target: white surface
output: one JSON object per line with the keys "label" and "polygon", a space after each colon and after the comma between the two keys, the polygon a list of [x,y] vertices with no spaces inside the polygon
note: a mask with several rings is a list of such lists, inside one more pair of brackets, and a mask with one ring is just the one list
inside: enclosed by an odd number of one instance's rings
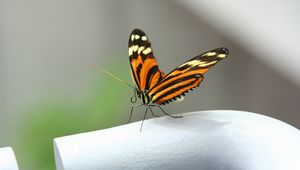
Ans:
{"label": "white surface", "polygon": [[11,147],[3,147],[5,148],[0,148],[0,170],[18,170],[18,167],[13,150]]}
{"label": "white surface", "polygon": [[147,120],[144,123],[142,132],[139,132],[141,122],[133,123],[113,128],[97,131],[58,138],[54,139],[54,146],[57,169],[74,170],[94,170],[101,169],[118,170],[122,169],[135,170],[145,169],[172,170],[192,169],[215,170],[270,170],[300,170],[300,131],[292,126],[272,118],[257,114],[248,112],[234,111],[199,111],[201,112],[185,113],[181,119],[176,119],[168,117],[164,117]]}

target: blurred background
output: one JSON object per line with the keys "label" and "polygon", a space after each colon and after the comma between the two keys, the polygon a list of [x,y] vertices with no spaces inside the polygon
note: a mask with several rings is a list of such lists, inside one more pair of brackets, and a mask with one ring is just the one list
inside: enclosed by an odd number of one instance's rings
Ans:
{"label": "blurred background", "polygon": [[[203,52],[219,47],[227,47],[230,51],[230,56],[208,72],[201,86],[186,96],[183,102],[166,106],[165,110],[170,113],[180,113],[201,110],[228,109],[250,111],[273,117],[300,128],[299,102],[300,98],[299,55],[300,26],[299,19],[299,1],[294,0],[282,1],[241,1],[237,0],[225,1],[209,0],[195,1],[191,0],[181,1],[145,1],[129,0],[123,1],[101,0],[46,1],[32,0],[23,1],[13,0],[0,0],[0,143],[0,147],[13,146],[20,168],[25,170],[36,169],[55,169],[52,145],[53,138],[71,134],[95,130],[126,124],[132,106],[129,100],[133,90],[104,74],[89,68],[87,64],[96,64],[118,76],[125,81],[131,82],[127,45],[130,32],[136,27],[144,30],[152,43],[153,50],[161,69],[167,73],[185,61]],[[133,121],[141,120],[144,109],[136,109]]]}

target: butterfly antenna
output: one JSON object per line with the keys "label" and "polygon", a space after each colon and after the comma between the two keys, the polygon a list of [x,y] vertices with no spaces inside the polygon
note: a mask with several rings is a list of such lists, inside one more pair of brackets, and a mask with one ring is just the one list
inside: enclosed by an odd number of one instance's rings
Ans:
{"label": "butterfly antenna", "polygon": [[120,79],[120,78],[113,74],[103,69],[98,67],[94,64],[90,64],[89,67],[92,68],[93,68],[97,70],[105,73],[115,79],[132,88],[136,88],[134,86]]}

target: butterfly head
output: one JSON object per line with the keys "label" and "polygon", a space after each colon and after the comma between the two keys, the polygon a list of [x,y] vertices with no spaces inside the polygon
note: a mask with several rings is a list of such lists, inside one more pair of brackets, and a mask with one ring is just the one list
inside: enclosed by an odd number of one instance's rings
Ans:
{"label": "butterfly head", "polygon": [[149,96],[147,90],[143,90],[143,91],[137,88],[135,88],[134,91],[133,95],[130,99],[130,100],[132,103],[136,103],[137,99],[137,98],[141,99],[144,105],[146,105],[150,103],[150,101],[151,101]]}

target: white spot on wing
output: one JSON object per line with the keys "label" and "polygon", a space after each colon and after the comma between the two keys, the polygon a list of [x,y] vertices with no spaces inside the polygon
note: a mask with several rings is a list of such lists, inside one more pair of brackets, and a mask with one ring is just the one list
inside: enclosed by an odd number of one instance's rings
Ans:
{"label": "white spot on wing", "polygon": [[135,35],[135,39],[139,39],[141,37],[139,35]]}
{"label": "white spot on wing", "polygon": [[133,54],[132,47],[130,47],[129,50],[129,56],[131,56]]}
{"label": "white spot on wing", "polygon": [[143,41],[147,41],[147,37],[146,36],[142,36],[141,38]]}
{"label": "white spot on wing", "polygon": [[150,53],[151,53],[152,49],[151,51],[151,47],[150,49],[149,47],[143,51],[143,54],[146,55]]}
{"label": "white spot on wing", "polygon": [[144,46],[142,46],[138,48],[138,53],[139,55],[144,48]]}
{"label": "white spot on wing", "polygon": [[133,52],[136,52],[138,48],[138,45],[133,45],[132,48]]}
{"label": "white spot on wing", "polygon": [[178,103],[184,100],[184,97],[182,96],[180,96],[175,99],[175,103]]}
{"label": "white spot on wing", "polygon": [[134,41],[135,35],[131,35],[131,41]]}
{"label": "white spot on wing", "polygon": [[205,56],[212,56],[216,55],[216,52],[209,52],[205,54],[203,55]]}
{"label": "white spot on wing", "polygon": [[217,64],[217,60],[209,62],[198,60],[193,60],[191,61],[190,61],[181,65],[180,67],[182,67],[186,65],[189,65],[191,67],[197,66],[202,67],[204,67],[215,64],[216,62]]}
{"label": "white spot on wing", "polygon": [[216,62],[217,64],[217,60],[215,61],[210,62],[206,63],[208,62],[199,63],[200,68],[201,67],[204,67],[215,64]]}
{"label": "white spot on wing", "polygon": [[224,54],[219,54],[218,57],[221,58],[225,58],[227,56]]}
{"label": "white spot on wing", "polygon": [[186,65],[188,65],[192,67],[193,66],[199,65],[201,62],[198,60],[194,60],[190,61],[181,65],[180,67],[182,67]]}

